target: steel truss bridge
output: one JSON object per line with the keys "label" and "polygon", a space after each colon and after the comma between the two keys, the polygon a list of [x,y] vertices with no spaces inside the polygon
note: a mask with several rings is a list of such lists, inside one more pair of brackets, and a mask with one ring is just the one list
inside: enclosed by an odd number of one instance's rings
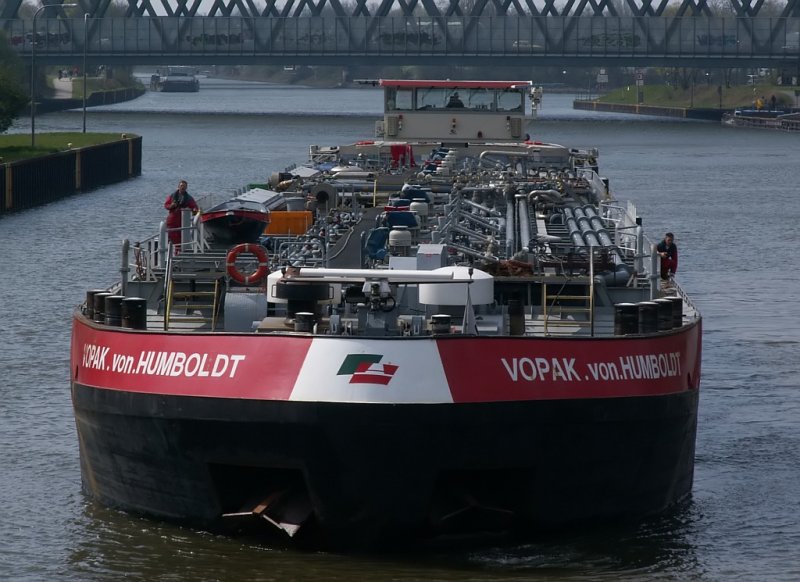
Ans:
{"label": "steel truss bridge", "polygon": [[45,0],[47,6],[35,11],[18,0],[0,0],[0,27],[12,47],[24,57],[34,52],[39,61],[57,65],[88,55],[92,63],[125,64],[196,64],[401,65],[423,64],[481,66],[521,65],[739,67],[800,68],[800,0],[765,6],[764,0],[717,0],[713,10],[707,0],[680,0],[679,4],[665,0],[561,0],[475,0],[344,0],[258,0],[161,0],[156,6],[149,0],[128,0],[125,7],[108,0]]}

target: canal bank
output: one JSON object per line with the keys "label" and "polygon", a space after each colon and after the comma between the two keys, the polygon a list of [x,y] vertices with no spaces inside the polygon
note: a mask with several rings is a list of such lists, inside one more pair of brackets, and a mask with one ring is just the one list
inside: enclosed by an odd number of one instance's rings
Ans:
{"label": "canal bank", "polygon": [[766,81],[748,85],[715,85],[711,83],[693,84],[685,86],[651,84],[647,86],[627,87],[621,87],[599,96],[584,93],[577,95],[572,108],[588,111],[654,116],[678,119],[688,119],[719,122],[728,114],[745,109],[793,111],[799,107],[800,91],[792,85],[777,85]]}
{"label": "canal bank", "polygon": [[0,216],[50,203],[82,191],[116,183],[141,175],[142,145],[141,135],[122,134],[119,138],[106,143],[74,148],[68,143],[68,149],[59,152],[0,164]]}
{"label": "canal bank", "polygon": [[594,100],[573,100],[573,108],[578,110],[646,115],[653,116],[721,122],[723,115],[729,111],[717,108],[698,108],[670,107],[640,104],[607,103]]}
{"label": "canal bank", "polygon": [[[138,86],[92,92],[86,99],[86,107],[93,107],[125,102],[133,100],[143,95],[146,91],[145,87]],[[83,99],[67,97],[60,97],[58,98],[45,98],[38,101],[36,110],[37,114],[42,114],[73,109],[78,109],[83,107]]]}

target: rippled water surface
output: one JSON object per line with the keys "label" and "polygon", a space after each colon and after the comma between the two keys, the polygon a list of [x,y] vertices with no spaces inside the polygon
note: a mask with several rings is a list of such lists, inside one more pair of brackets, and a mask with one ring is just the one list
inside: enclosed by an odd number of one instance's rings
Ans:
{"label": "rippled water surface", "polygon": [[[640,524],[512,542],[501,540],[480,547],[438,548],[373,556],[303,553],[207,534],[123,514],[94,504],[81,493],[78,449],[69,396],[68,356],[71,308],[83,300],[86,289],[111,284],[117,277],[121,240],[149,237],[163,216],[163,200],[185,176],[194,195],[223,191],[266,178],[271,172],[306,158],[309,144],[332,145],[370,137],[382,103],[375,89],[321,90],[204,80],[198,94],[149,93],[133,102],[88,111],[88,130],[141,134],[144,138],[143,175],[128,182],[92,191],[40,208],[0,218],[0,337],[4,342],[0,356],[0,579],[21,580],[463,580],[800,580],[800,304],[797,300],[800,232],[800,135],[724,128],[714,124],[573,111],[570,95],[545,95],[544,108],[533,132],[535,139],[601,149],[601,168],[618,197],[634,199],[652,238],[672,229],[681,250],[679,278],[705,316],[702,392],[693,500],[672,515]],[[80,110],[36,117],[38,131],[77,131],[81,126]],[[21,119],[12,131],[28,132],[28,119]]]}

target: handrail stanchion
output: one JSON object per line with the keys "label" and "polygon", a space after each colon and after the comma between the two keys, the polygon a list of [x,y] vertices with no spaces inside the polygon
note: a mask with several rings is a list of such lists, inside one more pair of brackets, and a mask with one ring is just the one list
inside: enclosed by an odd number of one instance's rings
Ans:
{"label": "handrail stanchion", "polygon": [[121,289],[120,294],[126,297],[130,269],[129,262],[129,258],[130,244],[129,239],[123,239],[120,273],[121,273]]}
{"label": "handrail stanchion", "polygon": [[636,225],[636,242],[635,269],[638,273],[642,273],[644,270],[644,234],[642,225]]}
{"label": "handrail stanchion", "polygon": [[172,306],[171,288],[172,274],[173,245],[170,243],[168,246],[168,250],[165,270],[163,296],[165,301],[163,323],[163,328],[166,332],[169,328],[169,316]]}
{"label": "handrail stanchion", "polygon": [[651,245],[650,265],[651,272],[649,277],[650,283],[650,291],[649,289],[650,301],[658,297],[659,285],[659,257],[656,245]]}
{"label": "handrail stanchion", "polygon": [[159,229],[159,234],[158,257],[159,257],[158,266],[167,264],[167,254],[169,250],[167,232],[168,230],[164,221],[161,221]]}

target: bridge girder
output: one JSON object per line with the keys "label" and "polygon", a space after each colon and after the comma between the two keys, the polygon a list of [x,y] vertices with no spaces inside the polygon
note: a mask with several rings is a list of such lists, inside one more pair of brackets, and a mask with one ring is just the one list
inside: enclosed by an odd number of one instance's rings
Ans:
{"label": "bridge girder", "polygon": [[18,11],[22,4],[22,0],[0,0],[0,18],[7,19],[18,18]]}
{"label": "bridge girder", "polygon": [[[485,15],[487,7],[511,11],[524,4],[519,0],[478,0],[469,14],[458,12],[456,0],[440,7],[432,0],[403,0],[405,9],[416,11],[422,8],[433,14],[406,16],[391,10],[396,0],[387,0],[361,10],[374,11],[367,16],[352,16],[341,0],[293,0],[280,6],[282,17],[217,17],[195,16],[199,0],[181,0],[171,15],[142,18],[88,18],[90,10],[102,10],[110,0],[79,0],[87,15],[62,16],[61,1],[52,7],[57,16],[38,19],[35,34],[30,20],[13,19],[0,22],[14,48],[24,55],[36,47],[37,56],[43,59],[89,54],[95,62],[169,59],[173,62],[229,62],[265,64],[269,62],[328,64],[364,60],[372,64],[411,64],[416,60],[453,64],[550,64],[574,59],[589,67],[593,62],[633,62],[642,67],[655,62],[681,62],[684,67],[706,62],[739,67],[749,63],[773,63],[777,66],[800,66],[800,17],[646,16],[608,16],[604,17]],[[232,11],[255,0],[219,0],[218,10]],[[606,10],[608,0],[573,0],[575,10],[587,6]],[[663,0],[646,5],[653,14],[663,10]],[[707,0],[691,0],[695,10],[707,10]],[[130,4],[145,10],[142,0],[129,0]],[[265,10],[278,10],[276,1]],[[312,16],[295,16],[310,11]]]}
{"label": "bridge girder", "polygon": [[[344,6],[340,0],[266,0],[262,9],[258,0],[215,0],[209,5],[201,0],[126,0],[124,16],[131,18],[152,16],[187,17],[202,15],[221,16],[296,18],[332,14],[342,17],[383,17],[391,15],[432,18],[447,17],[471,17],[516,15],[523,16],[619,16],[623,7],[626,15],[641,17],[663,16],[671,0],[570,0],[557,4],[557,0],[462,0],[428,0],[380,0],[376,3],[369,0],[355,0]],[[724,14],[744,18],[756,17],[762,9],[768,9],[773,16],[777,8],[782,17],[800,17],[800,0],[785,0],[776,5],[767,3],[763,0],[727,0],[715,3],[713,10],[708,0],[682,0],[674,8],[676,16],[694,16],[705,17]],[[111,0],[77,0],[81,11],[95,17],[112,16],[117,9]],[[0,0],[0,19],[19,19],[23,0]],[[63,13],[63,8],[57,8],[65,0],[44,0],[55,8],[44,10],[48,18]]]}

